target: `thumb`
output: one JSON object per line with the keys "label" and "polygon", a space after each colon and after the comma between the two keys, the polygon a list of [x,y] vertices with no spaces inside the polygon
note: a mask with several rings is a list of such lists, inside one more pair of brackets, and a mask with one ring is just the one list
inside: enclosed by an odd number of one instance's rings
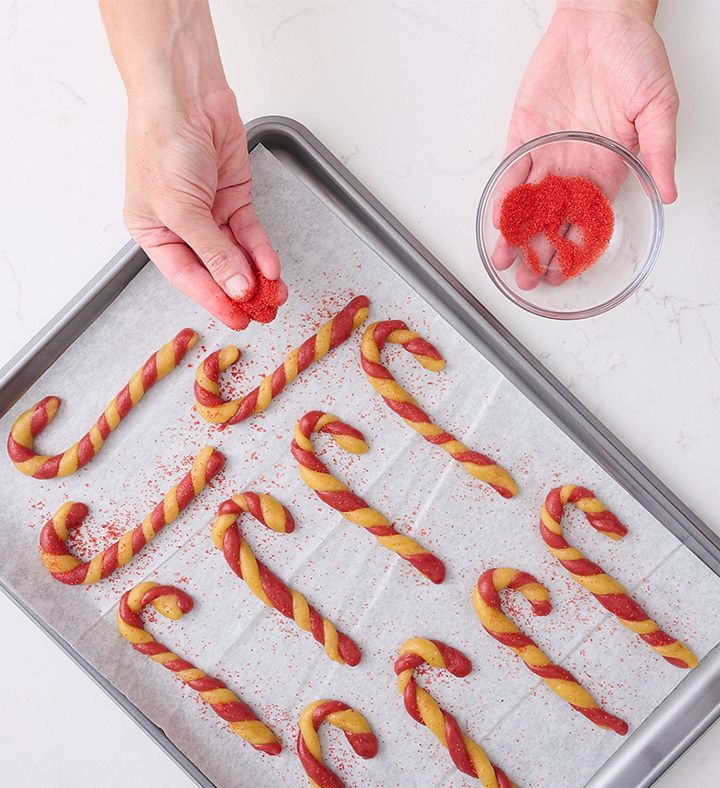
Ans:
{"label": "thumb", "polygon": [[642,110],[636,118],[635,123],[641,155],[646,166],[655,181],[663,203],[670,204],[678,197],[674,174],[676,158],[676,121],[678,109],[678,97],[674,91],[672,96],[654,101]]}
{"label": "thumb", "polygon": [[178,229],[170,228],[188,244],[217,283],[231,299],[239,300],[246,296],[254,289],[255,281],[249,261],[243,250],[229,237],[225,235],[215,222],[210,213],[206,215],[198,215],[179,223]]}

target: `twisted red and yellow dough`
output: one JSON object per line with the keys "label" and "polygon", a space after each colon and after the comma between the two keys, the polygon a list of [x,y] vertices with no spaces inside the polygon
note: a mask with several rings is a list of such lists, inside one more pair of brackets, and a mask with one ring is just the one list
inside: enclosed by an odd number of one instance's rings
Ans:
{"label": "twisted red and yellow dough", "polygon": [[176,621],[193,608],[192,598],[178,588],[147,581],[139,584],[122,596],[117,612],[116,621],[120,634],[131,643],[134,649],[171,671],[188,686],[199,693],[200,697],[211,706],[215,713],[228,723],[230,729],[256,749],[270,755],[277,755],[282,751],[280,742],[270,729],[255,716],[251,709],[218,679],[208,675],[162,645],[145,629],[141,615],[144,607],[150,604],[162,615]]}
{"label": "twisted red and yellow dough", "polygon": [[435,347],[418,334],[410,330],[404,322],[397,320],[386,320],[369,325],[363,335],[361,346],[361,363],[368,380],[390,408],[404,419],[406,423],[431,443],[440,447],[463,466],[470,475],[490,485],[504,498],[512,498],[517,492],[517,486],[506,470],[481,453],[470,450],[450,433],[435,424],[410,393],[401,387],[386,366],[380,362],[381,352],[386,343],[399,344],[407,351],[425,368],[435,372],[444,368],[445,361]]}
{"label": "twisted red and yellow dough", "polygon": [[137,370],[128,383],[108,405],[97,421],[85,435],[68,449],[54,456],[39,454],[33,448],[34,440],[56,416],[62,400],[53,396],[46,397],[18,417],[13,424],[7,443],[7,451],[15,467],[24,474],[39,479],[45,479],[68,476],[87,464],[101,449],[109,435],[155,383],[174,369],[197,340],[197,333],[186,327],[150,357],[141,368]]}
{"label": "twisted red and yellow dough", "polygon": [[473,592],[473,603],[484,629],[494,638],[515,652],[532,672],[544,680],[546,685],[579,712],[599,727],[612,730],[621,735],[627,734],[628,726],[624,721],[600,708],[590,694],[581,686],[570,672],[552,662],[530,637],[524,634],[508,616],[503,612],[499,592],[507,588],[521,592],[530,603],[534,614],[542,616],[546,615],[552,610],[548,590],[531,575],[513,568],[496,568],[484,572],[479,578]]}
{"label": "twisted red and yellow dough", "polygon": [[459,651],[439,641],[420,638],[412,638],[404,643],[394,666],[398,679],[398,688],[403,696],[406,710],[415,721],[428,727],[442,745],[448,749],[454,764],[462,772],[480,780],[485,788],[515,788],[513,784],[501,769],[492,763],[479,745],[462,732],[454,716],[439,706],[432,695],[417,685],[414,674],[415,669],[424,664],[447,670],[454,676],[465,677],[471,672],[472,666],[468,658]]}
{"label": "twisted red and yellow dough", "polygon": [[138,526],[127,532],[116,542],[98,554],[90,562],[82,562],[70,553],[66,545],[70,530],[81,525],[88,512],[87,506],[81,503],[67,502],[60,507],[52,518],[41,530],[39,542],[41,559],[54,578],[66,584],[93,584],[108,576],[116,569],[125,565],[167,525],[174,521],[179,515],[204,488],[224,464],[224,456],[209,446],[202,449],[195,459],[190,470],[179,483],[168,491],[164,498]]}
{"label": "twisted red and yellow dough", "polygon": [[288,533],[294,531],[294,522],[289,512],[274,498],[268,495],[245,492],[225,501],[220,507],[212,528],[213,542],[222,552],[231,569],[247,583],[253,593],[265,604],[291,619],[302,629],[311,633],[314,639],[324,647],[327,655],[340,664],[357,665],[361,658],[360,650],[349,637],[337,631],[332,622],[320,615],[299,592],[287,586],[263,564],[256,559],[250,547],[241,535],[237,522],[242,513],[248,512],[265,526],[277,532]]}
{"label": "twisted red and yellow dough", "polygon": [[369,302],[367,296],[356,296],[345,307],[298,347],[292,349],[281,366],[264,378],[259,386],[242,398],[226,401],[220,395],[218,383],[219,375],[238,360],[240,352],[236,346],[231,345],[209,355],[197,369],[195,385],[196,408],[203,418],[211,423],[235,424],[264,411],[289,383],[316,361],[347,340],[353,332],[367,318]]}
{"label": "twisted red and yellow dough", "polygon": [[325,765],[317,731],[322,722],[326,721],[342,730],[354,751],[364,759],[374,758],[378,750],[378,742],[365,718],[361,714],[344,703],[336,700],[319,700],[306,705],[300,717],[297,744],[297,752],[312,788],[344,788],[344,783]]}
{"label": "twisted red and yellow dough", "polygon": [[411,538],[398,532],[380,512],[370,506],[360,497],[351,492],[347,486],[329,472],[325,464],[317,457],[312,440],[313,433],[320,432],[329,434],[343,450],[356,454],[366,453],[368,447],[361,432],[339,420],[336,416],[320,411],[310,411],[303,416],[296,426],[294,439],[290,450],[297,461],[301,478],[317,495],[324,502],[341,513],[345,519],[367,530],[382,546],[395,552],[433,582],[440,583],[445,579],[445,568],[443,562]]}
{"label": "twisted red and yellow dough", "polygon": [[622,538],[627,532],[627,528],[596,498],[593,492],[581,486],[566,485],[550,491],[541,510],[540,519],[540,532],[550,551],[570,573],[573,578],[596,598],[600,604],[616,616],[620,623],[633,631],[671,664],[681,668],[695,668],[699,661],[686,645],[665,633],[648,615],[621,584],[605,573],[601,567],[587,559],[580,551],[568,544],[564,537],[561,523],[565,503],[572,503],[584,513],[589,523],[599,532],[615,540]]}

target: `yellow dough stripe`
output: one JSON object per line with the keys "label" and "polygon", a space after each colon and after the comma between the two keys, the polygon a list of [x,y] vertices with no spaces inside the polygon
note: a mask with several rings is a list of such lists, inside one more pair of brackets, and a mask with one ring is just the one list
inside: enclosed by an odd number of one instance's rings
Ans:
{"label": "yellow dough stripe", "polygon": [[392,410],[402,417],[405,422],[429,442],[442,448],[472,476],[490,485],[504,498],[512,498],[517,492],[517,486],[506,470],[483,454],[469,449],[454,436],[432,421],[413,396],[399,385],[388,368],[381,363],[381,351],[387,343],[399,344],[407,351],[425,368],[435,372],[444,368],[446,362],[434,346],[399,320],[387,320],[371,324],[365,331],[361,343],[361,364],[369,382]]}
{"label": "yellow dough stripe", "polygon": [[268,727],[257,718],[249,707],[242,701],[219,679],[212,677],[160,644],[145,628],[140,614],[148,604],[153,606],[158,613],[172,620],[178,620],[193,608],[192,599],[183,591],[175,587],[147,581],[139,584],[122,596],[116,616],[117,627],[121,635],[132,644],[133,648],[174,673],[182,681],[197,692],[229,726],[232,731],[258,750],[270,755],[278,755],[281,751],[280,741]]}
{"label": "yellow dough stripe", "polygon": [[359,496],[351,492],[347,486],[332,474],[316,454],[312,438],[314,433],[327,433],[345,451],[355,454],[363,454],[369,449],[361,432],[330,414],[319,411],[310,411],[303,416],[296,426],[294,439],[290,450],[297,461],[301,478],[323,502],[335,509],[348,521],[365,529],[376,538],[382,546],[395,552],[433,582],[441,584],[445,575],[445,567],[439,559],[410,537],[399,533],[381,512],[371,507]]}
{"label": "yellow dough stripe", "polygon": [[250,513],[259,522],[275,532],[288,533],[294,531],[294,522],[289,512],[272,496],[248,491],[226,500],[220,507],[212,529],[213,544],[222,552],[231,569],[246,582],[252,592],[266,605],[275,609],[288,618],[292,619],[303,631],[309,631],[317,642],[324,646],[327,656],[340,664],[357,665],[361,657],[359,648],[349,637],[337,631],[332,622],[319,614],[299,592],[287,586],[263,564],[256,559],[250,547],[239,532],[238,519],[244,513]]}
{"label": "yellow dough stripe", "polygon": [[570,502],[583,512],[587,520],[598,532],[615,540],[622,538],[627,532],[627,528],[596,497],[593,492],[582,486],[566,485],[554,489],[549,492],[540,514],[540,530],[542,537],[550,551],[570,573],[573,579],[589,591],[603,607],[615,615],[620,623],[635,633],[671,664],[680,668],[695,668],[698,663],[697,657],[685,644],[667,634],[659,626],[632,597],[623,585],[605,573],[602,568],[585,557],[582,552],[568,544],[564,537],[561,523],[565,505]]}
{"label": "yellow dough stripe", "polygon": [[221,396],[218,382],[220,374],[237,361],[241,353],[236,346],[230,345],[209,355],[197,369],[194,391],[198,413],[207,421],[218,424],[235,424],[266,410],[270,404],[298,375],[348,339],[359,325],[367,318],[369,301],[366,296],[357,296],[301,345],[290,350],[284,362],[272,373],[265,376],[258,387],[241,398],[226,401]]}
{"label": "yellow dough stripe", "polygon": [[67,545],[70,530],[81,525],[88,513],[88,508],[84,503],[67,502],[61,506],[41,531],[39,542],[40,557],[45,566],[55,579],[68,585],[93,584],[107,577],[119,567],[125,566],[138,553],[166,526],[173,522],[180,514],[208,484],[224,464],[224,455],[208,446],[202,449],[194,460],[191,468],[180,481],[167,492],[162,500],[144,519],[139,525],[123,534],[120,539],[99,553],[89,561],[83,562],[70,552]]}
{"label": "yellow dough stripe", "polygon": [[534,614],[542,616],[549,614],[551,610],[548,590],[530,574],[511,568],[489,569],[480,576],[473,592],[473,604],[484,629],[494,638],[517,654],[531,671],[542,679],[546,685],[579,712],[601,728],[610,729],[621,735],[627,733],[628,727],[624,721],[600,708],[591,696],[567,670],[552,662],[530,637],[524,634],[504,612],[502,608],[499,592],[507,588],[521,592],[530,603]]}
{"label": "yellow dough stripe", "polygon": [[322,722],[326,721],[344,732],[349,743],[357,754],[366,759],[375,757],[378,750],[378,742],[365,718],[358,712],[340,701],[323,699],[312,702],[305,707],[300,715],[297,748],[298,755],[309,779],[310,788],[340,788],[344,785],[328,768],[325,764],[317,731]]}
{"label": "yellow dough stripe", "polygon": [[398,681],[398,688],[403,697],[406,710],[415,721],[428,727],[441,744],[448,750],[455,766],[462,772],[481,781],[485,788],[516,788],[501,769],[491,762],[481,747],[463,732],[453,715],[440,707],[432,695],[418,685],[415,678],[415,671],[425,664],[440,669],[445,669],[457,677],[465,677],[472,671],[472,665],[464,654],[440,641],[416,637],[404,642],[394,668]]}
{"label": "yellow dough stripe", "polygon": [[39,479],[45,479],[68,476],[86,464],[100,451],[109,435],[155,383],[177,367],[184,356],[196,343],[198,334],[186,327],[150,357],[141,368],[136,371],[128,383],[107,406],[105,410],[88,432],[68,449],[56,455],[39,454],[34,449],[34,440],[55,417],[62,401],[56,396],[46,397],[19,416],[13,424],[7,443],[7,451],[15,467],[24,474]]}

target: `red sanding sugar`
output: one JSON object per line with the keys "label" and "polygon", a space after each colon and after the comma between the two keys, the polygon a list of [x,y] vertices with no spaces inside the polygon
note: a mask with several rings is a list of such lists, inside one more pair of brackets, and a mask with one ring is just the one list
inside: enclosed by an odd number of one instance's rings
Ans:
{"label": "red sanding sugar", "polygon": [[268,323],[275,319],[278,309],[278,294],[279,280],[268,280],[260,271],[253,266],[253,272],[255,279],[255,287],[244,300],[233,302],[233,309],[237,312],[244,313],[252,320],[262,323]]}
{"label": "red sanding sugar", "polygon": [[[612,235],[614,224],[612,206],[599,187],[588,178],[550,175],[537,184],[522,184],[512,189],[503,200],[500,213],[499,228],[507,243],[518,248],[524,256],[529,267],[535,274],[542,275],[545,271],[531,242],[534,236],[543,234],[554,247],[559,270],[566,279],[576,277],[594,264],[605,251]],[[567,239],[563,231],[569,224],[581,232],[582,240],[578,245]]]}

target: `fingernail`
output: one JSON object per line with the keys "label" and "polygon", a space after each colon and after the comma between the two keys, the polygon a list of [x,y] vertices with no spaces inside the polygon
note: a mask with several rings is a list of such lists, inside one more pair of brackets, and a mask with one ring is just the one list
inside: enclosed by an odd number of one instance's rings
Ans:
{"label": "fingernail", "polygon": [[235,299],[239,299],[246,295],[250,287],[250,282],[243,274],[235,274],[225,281],[226,290],[230,296]]}

